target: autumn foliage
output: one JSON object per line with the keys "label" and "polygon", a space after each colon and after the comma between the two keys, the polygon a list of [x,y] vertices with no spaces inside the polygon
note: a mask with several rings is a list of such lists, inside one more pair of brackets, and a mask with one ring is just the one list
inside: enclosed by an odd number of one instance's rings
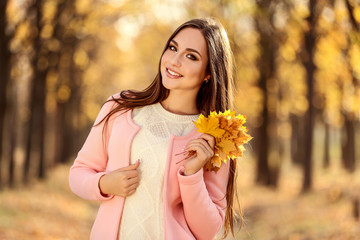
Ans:
{"label": "autumn foliage", "polygon": [[214,156],[205,166],[206,169],[210,171],[212,170],[217,171],[221,166],[222,162],[227,163],[228,160],[234,160],[238,157],[242,157],[245,149],[243,145],[249,142],[253,138],[247,133],[248,129],[243,125],[246,121],[246,116],[239,114],[237,116],[235,111],[226,110],[228,111],[216,113],[215,111],[210,114],[208,118],[201,114],[196,122],[194,122],[199,132],[209,134],[215,137],[216,141],[214,152]]}

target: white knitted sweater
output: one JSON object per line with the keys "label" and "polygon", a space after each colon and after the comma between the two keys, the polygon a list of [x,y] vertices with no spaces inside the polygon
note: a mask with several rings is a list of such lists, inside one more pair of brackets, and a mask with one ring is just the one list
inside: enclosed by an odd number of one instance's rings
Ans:
{"label": "white knitted sweater", "polygon": [[134,122],[141,127],[134,139],[131,148],[131,164],[135,163],[139,158],[141,161],[140,168],[140,183],[135,193],[126,198],[120,226],[119,238],[124,240],[133,239],[140,240],[147,239],[151,240],[156,239],[164,239],[163,199],[163,188],[164,174],[169,140],[171,135],[179,136],[183,136],[191,132],[194,128],[192,121],[197,119],[200,115],[180,115],[169,112],[163,108],[161,103],[151,105],[134,109],[132,115]]}

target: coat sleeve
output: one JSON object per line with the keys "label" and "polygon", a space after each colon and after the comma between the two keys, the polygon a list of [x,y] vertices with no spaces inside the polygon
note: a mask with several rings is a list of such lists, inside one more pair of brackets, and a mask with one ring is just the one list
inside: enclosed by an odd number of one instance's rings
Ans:
{"label": "coat sleeve", "polygon": [[197,239],[214,239],[217,234],[220,230],[224,223],[227,204],[226,197],[226,191],[228,182],[230,162],[223,164],[217,172],[200,170],[195,174],[188,176],[183,175],[184,167],[181,167],[178,172],[178,177],[181,196],[186,220],[190,229],[196,238]]}
{"label": "coat sleeve", "polygon": [[72,191],[77,195],[88,200],[100,200],[102,201],[111,199],[114,196],[105,196],[101,194],[98,184],[99,180],[106,172],[106,168],[108,157],[107,148],[114,119],[110,118],[106,127],[104,128],[104,120],[101,124],[97,125],[110,111],[115,102],[111,101],[107,101],[102,107],[88,136],[83,146],[79,152],[69,172],[69,184]]}

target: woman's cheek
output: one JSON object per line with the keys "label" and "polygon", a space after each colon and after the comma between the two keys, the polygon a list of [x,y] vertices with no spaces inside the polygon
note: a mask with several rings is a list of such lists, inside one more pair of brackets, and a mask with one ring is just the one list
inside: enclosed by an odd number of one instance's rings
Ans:
{"label": "woman's cheek", "polygon": [[166,50],[163,54],[161,58],[161,64],[164,64],[168,61],[171,54],[172,53],[168,50]]}

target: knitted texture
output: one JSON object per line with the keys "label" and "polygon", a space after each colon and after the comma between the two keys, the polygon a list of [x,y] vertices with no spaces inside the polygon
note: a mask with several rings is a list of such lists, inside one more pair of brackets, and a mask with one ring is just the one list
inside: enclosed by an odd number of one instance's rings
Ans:
{"label": "knitted texture", "polygon": [[131,164],[133,164],[139,159],[142,161],[139,167],[140,177],[140,183],[135,193],[126,198],[120,226],[119,239],[164,239],[163,199],[164,173],[166,161],[168,146],[171,135],[179,136],[183,136],[191,132],[194,128],[192,121],[197,119],[200,115],[180,115],[171,113],[164,109],[160,103],[154,104],[134,109],[132,114],[135,123],[141,127],[134,139],[131,148]]}

